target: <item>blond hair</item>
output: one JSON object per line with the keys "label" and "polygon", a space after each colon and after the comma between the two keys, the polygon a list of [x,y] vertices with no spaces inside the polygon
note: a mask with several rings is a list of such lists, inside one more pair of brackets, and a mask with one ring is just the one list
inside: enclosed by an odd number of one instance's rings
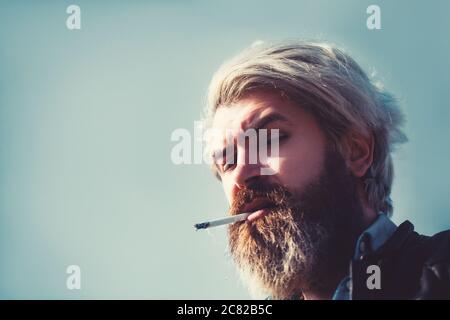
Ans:
{"label": "blond hair", "polygon": [[315,115],[324,131],[337,148],[342,137],[350,129],[365,135],[373,134],[375,140],[373,162],[364,178],[365,186],[369,205],[377,211],[391,215],[393,210],[390,196],[393,177],[393,166],[391,154],[395,145],[408,141],[401,129],[404,119],[396,99],[392,94],[383,89],[380,83],[370,79],[357,63],[346,53],[329,43],[310,41],[291,41],[275,44],[258,44],[249,48],[222,66],[213,77],[208,92],[208,117],[212,117],[219,106],[232,104],[253,90],[276,90],[286,97],[294,101]]}

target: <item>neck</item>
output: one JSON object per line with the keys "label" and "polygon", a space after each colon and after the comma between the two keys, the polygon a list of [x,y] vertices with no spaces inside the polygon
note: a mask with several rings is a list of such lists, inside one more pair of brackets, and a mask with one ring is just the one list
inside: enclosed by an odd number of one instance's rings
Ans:
{"label": "neck", "polygon": [[[342,279],[348,275],[344,272],[340,272],[334,279],[335,280],[330,282],[334,284],[327,289],[317,290],[303,291],[303,299],[308,300],[331,300],[335,291],[339,284]],[[364,200],[361,204],[362,208],[361,230],[357,230],[358,234],[360,234],[366,229],[377,219],[378,215],[371,207],[370,208]],[[353,244],[352,251],[353,251],[356,244]]]}
{"label": "neck", "polygon": [[358,182],[357,190],[360,201],[362,212],[361,211],[362,217],[361,221],[363,229],[359,231],[361,232],[367,228],[375,221],[378,216],[378,213],[370,206],[369,205],[366,193],[364,192],[364,188],[362,184],[362,182]]}

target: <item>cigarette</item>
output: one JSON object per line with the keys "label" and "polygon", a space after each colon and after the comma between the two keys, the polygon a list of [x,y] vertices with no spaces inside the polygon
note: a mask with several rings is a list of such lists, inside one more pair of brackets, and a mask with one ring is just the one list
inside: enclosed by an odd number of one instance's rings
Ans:
{"label": "cigarette", "polygon": [[246,218],[251,214],[249,213],[244,213],[236,215],[235,215],[206,222],[200,223],[195,224],[194,226],[197,230],[201,229],[205,229],[218,226],[225,225],[237,222],[246,220]]}

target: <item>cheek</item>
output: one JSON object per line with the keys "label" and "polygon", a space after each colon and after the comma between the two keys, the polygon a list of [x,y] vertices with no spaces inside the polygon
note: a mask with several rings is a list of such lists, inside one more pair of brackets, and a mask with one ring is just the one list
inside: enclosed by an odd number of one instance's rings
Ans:
{"label": "cheek", "polygon": [[271,159],[269,162],[271,168],[277,172],[276,176],[280,183],[292,190],[301,191],[305,185],[307,185],[316,179],[321,174],[324,158],[324,154],[322,150],[318,149],[314,150],[306,149],[311,151],[307,152],[300,152],[301,148],[296,148],[288,152],[280,153],[280,157],[276,159]]}

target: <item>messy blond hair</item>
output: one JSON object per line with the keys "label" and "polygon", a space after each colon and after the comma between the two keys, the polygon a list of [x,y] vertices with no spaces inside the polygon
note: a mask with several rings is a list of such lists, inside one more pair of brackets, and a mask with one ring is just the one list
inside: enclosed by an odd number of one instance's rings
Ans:
{"label": "messy blond hair", "polygon": [[364,177],[365,189],[370,206],[377,211],[391,215],[393,210],[390,196],[393,177],[393,166],[391,154],[395,145],[408,141],[402,130],[404,119],[396,99],[392,94],[383,89],[381,84],[372,80],[350,56],[330,43],[310,41],[290,41],[276,44],[258,44],[252,46],[222,66],[213,77],[208,93],[208,110],[207,117],[212,117],[219,107],[232,104],[251,91],[258,90],[276,90],[284,96],[296,102],[316,116],[321,126],[334,145],[339,148],[342,136],[351,130],[365,135],[373,134],[375,140],[373,162],[371,166]]}

